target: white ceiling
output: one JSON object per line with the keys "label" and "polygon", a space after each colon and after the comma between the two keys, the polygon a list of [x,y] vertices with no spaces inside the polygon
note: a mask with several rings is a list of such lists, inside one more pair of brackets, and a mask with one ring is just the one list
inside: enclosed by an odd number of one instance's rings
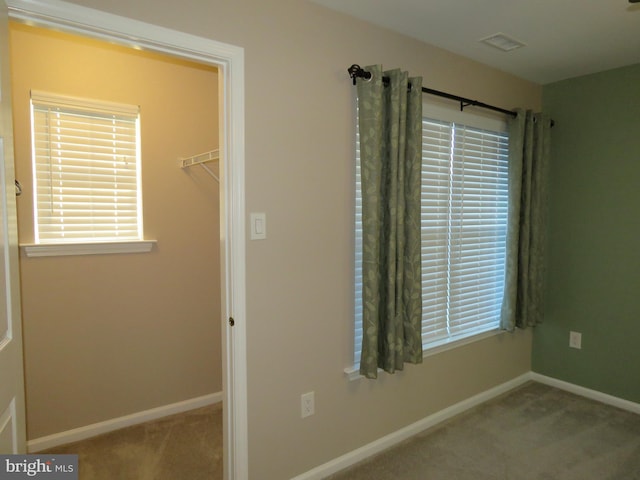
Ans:
{"label": "white ceiling", "polygon": [[[543,84],[640,62],[640,3],[631,4],[626,0],[311,0],[316,3],[396,31],[537,83]],[[524,43],[525,47],[509,52],[500,51],[478,41],[496,33],[503,33]]]}

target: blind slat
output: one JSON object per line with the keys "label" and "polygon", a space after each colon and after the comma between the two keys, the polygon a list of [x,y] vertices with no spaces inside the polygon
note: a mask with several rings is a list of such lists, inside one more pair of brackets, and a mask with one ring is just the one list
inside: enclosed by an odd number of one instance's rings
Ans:
{"label": "blind slat", "polygon": [[[425,349],[450,341],[498,328],[504,283],[505,250],[508,203],[508,137],[506,133],[480,129],[425,117],[423,121],[423,139],[421,205],[423,308],[422,338]],[[358,365],[362,341],[362,249],[359,132],[356,125],[356,193],[355,232],[356,249],[355,262],[355,348],[354,363]]]}
{"label": "blind slat", "polygon": [[32,126],[35,203],[36,243],[102,240],[142,240],[139,141],[139,107],[52,95],[40,92],[32,92]]}

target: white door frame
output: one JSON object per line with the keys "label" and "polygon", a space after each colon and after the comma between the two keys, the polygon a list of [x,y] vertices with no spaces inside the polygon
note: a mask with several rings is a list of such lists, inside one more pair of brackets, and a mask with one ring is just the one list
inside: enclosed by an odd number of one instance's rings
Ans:
{"label": "white door frame", "polygon": [[[242,48],[222,43],[58,0],[6,0],[11,18],[128,46],[150,50],[217,66],[222,74],[219,95],[221,135],[220,192],[222,291],[223,394],[224,466],[226,480],[248,480],[247,401],[245,258],[244,145],[244,52]],[[232,328],[227,320],[232,317],[236,320]]]}
{"label": "white door frame", "polygon": [[11,96],[11,76],[10,71],[8,9],[6,3],[0,0],[0,241],[0,375],[2,379],[0,383],[0,454],[26,454],[26,434],[25,401],[21,317],[20,281],[19,270],[18,235],[16,209],[17,184],[15,180]]}

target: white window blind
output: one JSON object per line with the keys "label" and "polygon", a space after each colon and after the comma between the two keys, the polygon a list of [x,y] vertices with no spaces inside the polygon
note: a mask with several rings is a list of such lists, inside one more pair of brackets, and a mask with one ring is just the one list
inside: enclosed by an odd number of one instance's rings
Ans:
{"label": "white window blind", "polygon": [[55,95],[33,91],[31,97],[32,131],[32,150],[34,181],[35,243],[74,243],[143,240],[140,166],[139,107]]}
{"label": "white window blind", "polygon": [[358,123],[356,120],[356,151],[355,174],[355,245],[354,268],[354,283],[355,287],[354,310],[354,319],[355,323],[354,338],[354,365],[359,365],[362,346],[363,322],[362,287],[363,272],[362,261],[363,261],[362,246],[363,233],[362,226],[362,204],[360,154],[360,140]]}
{"label": "white window blind", "polygon": [[[504,283],[504,277],[508,192],[508,135],[503,132],[472,127],[452,122],[423,118],[423,143],[421,205],[422,239],[423,320],[422,335],[425,350],[439,345],[498,328]],[[362,341],[362,242],[359,134],[356,129],[355,296],[355,352],[354,363],[358,365]]]}

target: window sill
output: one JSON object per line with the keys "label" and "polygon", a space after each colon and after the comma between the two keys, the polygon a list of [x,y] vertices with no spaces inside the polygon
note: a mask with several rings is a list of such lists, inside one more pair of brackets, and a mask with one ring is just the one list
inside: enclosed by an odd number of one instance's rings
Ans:
{"label": "window sill", "polygon": [[28,244],[20,245],[21,250],[28,258],[35,257],[61,256],[82,255],[111,254],[140,253],[149,253],[157,242],[156,240],[142,240],[140,241],[110,242],[90,243],[50,244]]}
{"label": "window sill", "polygon": [[[509,332],[503,330],[496,329],[481,333],[460,339],[454,340],[448,340],[441,343],[433,345],[423,351],[423,358],[441,353],[445,351],[452,350],[456,348],[492,337],[502,335]],[[352,381],[366,378],[359,373],[359,365],[354,365],[354,366],[343,369],[348,381]],[[379,368],[378,373],[385,371]]]}

